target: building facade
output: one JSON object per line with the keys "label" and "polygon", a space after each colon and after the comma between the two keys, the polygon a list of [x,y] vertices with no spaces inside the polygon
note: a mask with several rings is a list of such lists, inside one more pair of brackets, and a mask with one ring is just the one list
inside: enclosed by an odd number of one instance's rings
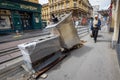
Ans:
{"label": "building facade", "polygon": [[26,1],[34,3],[39,3],[39,1],[37,0],[23,0]]}
{"label": "building facade", "polygon": [[[66,13],[73,12],[73,16],[75,16],[79,18],[84,17],[88,17],[92,16],[91,12],[92,14],[92,7],[89,2],[88,0],[49,0],[49,2],[46,6],[43,5],[42,9],[43,7],[42,15],[43,19],[42,17],[43,20],[48,20],[46,21],[50,20],[51,16],[51,14],[53,14],[59,17],[60,16]],[[48,9],[44,10],[45,6],[46,7]],[[49,15],[44,15],[47,14]]]}
{"label": "building facade", "polygon": [[93,16],[98,15],[99,15],[98,10],[99,12],[99,8],[100,6],[99,5],[95,5],[94,7],[93,5]]}
{"label": "building facade", "polygon": [[112,14],[111,21],[112,21],[111,24],[112,22],[111,26],[114,30],[112,40],[112,47],[117,50],[117,52],[119,63],[120,65],[120,0],[112,0],[111,3]]}
{"label": "building facade", "polygon": [[42,5],[42,20],[45,21],[50,19],[50,10],[48,2],[47,4]]}
{"label": "building facade", "polygon": [[[115,28],[114,29],[112,41],[113,43],[113,47],[116,47],[117,43],[119,46],[120,47],[120,0],[112,0],[112,22],[111,27]],[[120,53],[120,50],[119,51]],[[120,48],[119,48],[119,49],[120,49]]]}
{"label": "building facade", "polygon": [[17,31],[15,30],[20,31],[29,30],[36,29],[40,29],[42,28],[41,15],[41,5],[39,4],[26,1],[22,0],[0,0],[0,33],[5,32]]}

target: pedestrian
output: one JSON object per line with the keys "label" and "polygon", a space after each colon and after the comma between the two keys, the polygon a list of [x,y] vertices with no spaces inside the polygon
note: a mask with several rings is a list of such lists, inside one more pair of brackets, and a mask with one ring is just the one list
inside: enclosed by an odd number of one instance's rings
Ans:
{"label": "pedestrian", "polygon": [[78,28],[79,24],[79,22],[78,17],[75,22],[75,28]]}
{"label": "pedestrian", "polygon": [[92,27],[91,27],[93,24],[93,19],[95,18],[91,17],[90,16],[89,26],[90,36],[93,37],[92,32]]}
{"label": "pedestrian", "polygon": [[101,30],[101,21],[98,17],[98,15],[95,15],[92,25],[91,24],[92,35],[94,39],[95,44],[96,43],[98,34],[98,31]]}
{"label": "pedestrian", "polygon": [[57,17],[53,14],[50,16],[52,16],[52,20],[55,24],[56,23],[59,21]]}

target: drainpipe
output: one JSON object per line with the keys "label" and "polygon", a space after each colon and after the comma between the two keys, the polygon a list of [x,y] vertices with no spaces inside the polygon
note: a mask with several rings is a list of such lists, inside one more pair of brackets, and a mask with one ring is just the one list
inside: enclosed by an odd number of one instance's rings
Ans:
{"label": "drainpipe", "polygon": [[119,0],[117,0],[116,3],[115,15],[115,19],[114,23],[115,21],[114,26],[114,31],[112,39],[112,48],[115,49],[117,44],[119,31],[118,20],[118,15],[119,7],[118,9],[119,5]]}

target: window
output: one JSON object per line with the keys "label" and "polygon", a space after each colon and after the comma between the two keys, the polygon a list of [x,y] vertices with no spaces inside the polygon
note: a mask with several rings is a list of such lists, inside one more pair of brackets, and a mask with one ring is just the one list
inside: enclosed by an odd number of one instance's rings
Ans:
{"label": "window", "polygon": [[77,7],[77,1],[74,1],[74,7]]}
{"label": "window", "polygon": [[11,28],[10,24],[10,20],[9,16],[0,16],[0,29],[7,29]]}
{"label": "window", "polygon": [[62,9],[60,8],[60,4],[58,4],[58,10]]}
{"label": "window", "polygon": [[61,7],[62,5],[62,9],[64,9],[64,4],[62,2]]}
{"label": "window", "polygon": [[59,10],[59,5],[57,5],[57,10]]}
{"label": "window", "polygon": [[67,0],[66,4],[66,8],[69,8],[69,2]]}

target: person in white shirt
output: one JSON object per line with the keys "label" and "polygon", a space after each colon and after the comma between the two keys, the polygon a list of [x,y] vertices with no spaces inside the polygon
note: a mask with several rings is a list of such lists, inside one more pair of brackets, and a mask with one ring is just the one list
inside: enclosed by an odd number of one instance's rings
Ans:
{"label": "person in white shirt", "polygon": [[92,35],[94,39],[95,44],[96,43],[98,34],[98,31],[102,29],[101,28],[100,25],[101,27],[101,22],[99,18],[98,19],[98,15],[95,15],[92,25],[91,24]]}

